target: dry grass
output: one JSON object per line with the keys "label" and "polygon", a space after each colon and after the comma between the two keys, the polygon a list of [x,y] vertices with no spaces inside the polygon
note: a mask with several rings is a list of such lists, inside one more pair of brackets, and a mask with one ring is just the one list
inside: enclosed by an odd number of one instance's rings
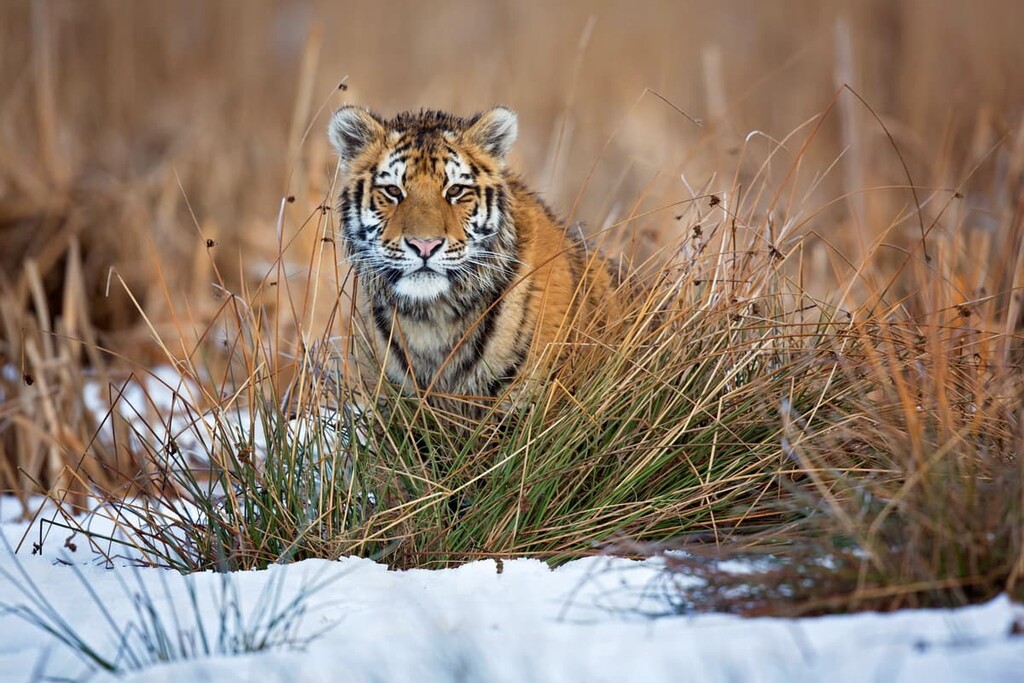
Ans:
{"label": "dry grass", "polygon": [[[891,606],[980,599],[1000,590],[1021,591],[1021,309],[1024,272],[1024,96],[1019,4],[794,2],[770,5],[739,3],[589,3],[420,6],[204,2],[182,4],[35,1],[0,8],[0,163],[0,489],[23,497],[40,490],[80,507],[90,492],[198,501],[207,480],[185,477],[168,444],[133,437],[123,419],[109,419],[104,430],[82,404],[83,385],[94,382],[115,399],[129,377],[169,362],[199,387],[177,411],[241,405],[277,440],[279,473],[247,469],[247,445],[213,434],[219,491],[249,491],[221,508],[223,524],[192,537],[197,548],[148,548],[154,562],[192,554],[187,566],[251,566],[278,559],[346,552],[387,553],[395,564],[434,565],[485,555],[531,554],[559,559],[622,535],[645,540],[697,532],[725,544],[736,534],[771,528],[771,547],[824,552],[820,539],[840,538],[847,549],[834,590],[790,595],[802,605]],[[338,258],[330,212],[332,167],[321,133],[328,110],[350,100],[386,111],[427,106],[467,112],[501,101],[520,110],[523,132],[515,162],[552,203],[640,283],[618,345],[599,368],[577,362],[542,382],[538,400],[497,431],[482,427],[458,447],[443,418],[396,399],[393,417],[371,428],[358,484],[383,502],[354,519],[352,484],[321,499],[313,535],[302,496],[262,495],[304,463],[346,468],[350,455],[325,442],[295,444],[281,415],[285,387],[300,373],[300,407],[346,399],[322,352],[347,334],[347,275]]]}

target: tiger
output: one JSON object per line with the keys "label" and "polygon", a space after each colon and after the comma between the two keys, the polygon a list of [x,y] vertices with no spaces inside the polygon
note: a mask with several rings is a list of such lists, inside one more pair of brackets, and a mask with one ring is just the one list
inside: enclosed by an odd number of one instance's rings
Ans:
{"label": "tiger", "polygon": [[581,321],[603,320],[613,309],[612,273],[606,261],[581,240],[571,236],[547,206],[505,162],[519,130],[515,111],[501,105],[467,118],[435,110],[399,113],[389,120],[359,106],[345,106],[332,114],[327,134],[338,159],[337,172],[339,231],[356,280],[353,315],[356,358],[404,390],[446,395],[493,398],[502,394],[516,378],[536,368],[541,358],[558,357],[544,350],[564,342]]}

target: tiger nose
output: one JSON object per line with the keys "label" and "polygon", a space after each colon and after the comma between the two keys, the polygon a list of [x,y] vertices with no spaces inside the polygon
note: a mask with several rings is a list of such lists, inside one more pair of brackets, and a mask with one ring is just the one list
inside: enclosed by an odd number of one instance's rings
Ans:
{"label": "tiger nose", "polygon": [[417,238],[407,238],[404,240],[420,254],[425,260],[438,251],[444,240],[440,238],[421,239]]}

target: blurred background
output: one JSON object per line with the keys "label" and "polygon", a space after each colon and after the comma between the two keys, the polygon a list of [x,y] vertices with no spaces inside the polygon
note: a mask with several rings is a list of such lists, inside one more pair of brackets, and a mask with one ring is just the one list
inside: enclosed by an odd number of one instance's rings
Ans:
{"label": "blurred background", "polygon": [[[520,112],[520,137],[513,162],[559,213],[594,233],[634,216],[606,247],[651,255],[689,231],[672,206],[703,191],[738,194],[757,179],[770,191],[743,215],[752,222],[786,208],[792,241],[813,233],[807,252],[822,291],[839,286],[884,230],[911,243],[921,235],[906,188],[909,171],[939,230],[981,236],[962,255],[967,280],[980,264],[1017,253],[1024,104],[1024,4],[1017,0],[945,1],[934,0],[614,1],[403,2],[212,0],[5,0],[0,7],[0,361],[5,370],[0,385],[8,398],[49,373],[76,373],[101,363],[89,343],[144,364],[185,348],[167,348],[155,338],[196,338],[224,303],[224,290],[245,292],[266,281],[283,244],[289,281],[300,291],[333,220],[317,208],[329,204],[333,165],[324,133],[331,110],[350,102],[387,114],[424,107],[469,114],[501,102]],[[24,451],[9,435],[15,409],[0,410],[0,448]],[[800,176],[775,203],[770,192],[797,165]],[[1017,269],[1014,261],[985,281],[1003,279],[1010,290]],[[955,212],[942,210],[954,190],[968,196]],[[774,141],[784,141],[786,151],[770,162]],[[865,102],[837,90],[846,82]],[[813,254],[815,240],[830,248]],[[58,338],[87,341],[62,346]]]}
{"label": "blurred background", "polygon": [[[987,148],[1021,123],[1024,100],[1024,5],[1014,0],[973,2],[893,1],[673,2],[289,2],[208,0],[7,0],[0,9],[0,268],[7,285],[15,284],[26,258],[34,258],[50,302],[57,306],[63,251],[72,235],[81,243],[92,317],[101,331],[119,330],[139,322],[123,292],[108,288],[109,265],[144,295],[153,269],[153,250],[167,266],[168,285],[176,291],[207,275],[195,252],[204,237],[216,239],[225,279],[237,281],[239,257],[254,274],[275,248],[279,200],[286,194],[324,195],[332,167],[323,132],[330,111],[345,103],[359,103],[386,114],[429,106],[468,114],[499,102],[514,107],[522,117],[516,164],[559,213],[598,227],[629,213],[656,181],[678,186],[679,171],[701,185],[714,173],[733,174],[737,152],[751,130],[780,140],[829,106],[838,85],[849,82],[886,123],[919,184],[946,187],[957,184]],[[817,188],[822,204],[844,187],[907,182],[865,107],[850,103],[850,122],[833,112],[807,156],[822,171],[848,146],[842,167]]]}

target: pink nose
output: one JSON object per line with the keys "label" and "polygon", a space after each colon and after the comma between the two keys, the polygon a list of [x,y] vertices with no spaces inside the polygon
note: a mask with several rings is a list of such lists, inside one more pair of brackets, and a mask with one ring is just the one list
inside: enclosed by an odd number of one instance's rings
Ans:
{"label": "pink nose", "polygon": [[417,238],[406,238],[406,242],[411,246],[425,259],[429,258],[432,255],[440,248],[444,240],[440,238],[421,239]]}

